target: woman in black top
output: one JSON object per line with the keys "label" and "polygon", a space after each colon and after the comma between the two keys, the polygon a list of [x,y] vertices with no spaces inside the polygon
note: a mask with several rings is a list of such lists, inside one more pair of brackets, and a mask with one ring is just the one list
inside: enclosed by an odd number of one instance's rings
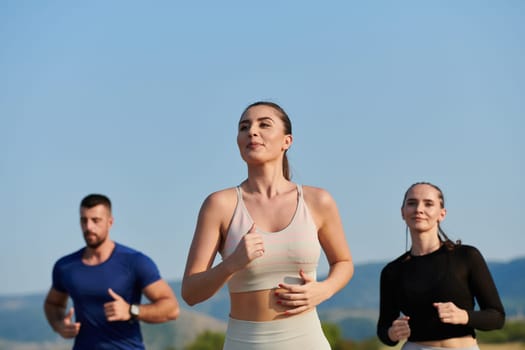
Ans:
{"label": "woman in black top", "polygon": [[[416,183],[406,191],[400,212],[410,231],[412,245],[410,250],[385,266],[382,271],[380,285],[380,312],[377,328],[377,335],[385,345],[395,346],[401,340],[407,340],[403,346],[402,350],[420,350],[448,348],[471,350],[479,349],[476,341],[475,329],[490,330],[502,328],[505,320],[505,313],[499,296],[486,262],[478,250],[474,247],[452,242],[441,229],[440,222],[447,216],[442,191],[435,185],[428,183]],[[475,310],[475,302],[480,307]]]}

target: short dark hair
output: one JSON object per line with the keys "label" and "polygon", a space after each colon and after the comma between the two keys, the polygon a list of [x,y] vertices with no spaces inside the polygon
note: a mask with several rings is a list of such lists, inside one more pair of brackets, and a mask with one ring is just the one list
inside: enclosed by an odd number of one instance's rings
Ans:
{"label": "short dark hair", "polygon": [[111,213],[111,203],[110,199],[106,196],[101,194],[90,194],[85,197],[82,200],[80,204],[81,209],[82,208],[92,208],[98,205],[104,205]]}

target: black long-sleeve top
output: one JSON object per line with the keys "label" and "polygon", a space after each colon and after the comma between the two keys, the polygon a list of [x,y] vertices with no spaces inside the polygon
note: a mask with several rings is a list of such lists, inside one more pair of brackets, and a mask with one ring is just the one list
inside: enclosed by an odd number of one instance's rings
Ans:
{"label": "black long-sleeve top", "polygon": [[[470,335],[475,336],[475,329],[490,330],[502,328],[505,320],[505,312],[495,285],[485,260],[476,248],[468,245],[460,245],[450,249],[444,245],[439,250],[423,256],[413,256],[407,252],[385,266],[381,272],[380,287],[380,313],[377,325],[377,335],[384,344],[392,346],[398,344],[388,337],[388,330],[401,313],[410,317],[409,322],[411,334],[408,340],[413,342],[439,340]],[[468,312],[468,323],[464,325],[447,324],[440,321],[437,310],[433,305],[434,302],[452,302],[458,307]],[[475,310],[476,301],[479,307]]]}

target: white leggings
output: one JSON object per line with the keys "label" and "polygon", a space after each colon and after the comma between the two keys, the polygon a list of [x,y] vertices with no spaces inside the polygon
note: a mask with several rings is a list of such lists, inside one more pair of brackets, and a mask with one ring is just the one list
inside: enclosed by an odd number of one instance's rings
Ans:
{"label": "white leggings", "polygon": [[330,346],[322,330],[320,321],[317,312],[315,310],[303,314],[273,321],[258,322],[238,320],[230,318],[228,322],[228,326],[223,350],[294,350],[298,349],[303,350],[330,350]]}
{"label": "white leggings", "polygon": [[411,342],[407,342],[402,346],[401,350],[480,350],[478,346],[479,345],[469,346],[471,347],[457,348],[449,348],[437,347],[425,345],[421,345],[416,343]]}

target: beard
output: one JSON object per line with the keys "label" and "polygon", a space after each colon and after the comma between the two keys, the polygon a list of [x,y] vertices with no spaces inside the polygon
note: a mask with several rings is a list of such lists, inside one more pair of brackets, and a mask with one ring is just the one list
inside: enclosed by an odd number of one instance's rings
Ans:
{"label": "beard", "polygon": [[[84,232],[84,238],[87,246],[92,249],[95,249],[102,245],[105,241],[107,236],[102,238],[101,238],[97,235],[93,233],[88,231],[89,232]],[[94,237],[92,236],[96,237],[94,239],[90,239]]]}

